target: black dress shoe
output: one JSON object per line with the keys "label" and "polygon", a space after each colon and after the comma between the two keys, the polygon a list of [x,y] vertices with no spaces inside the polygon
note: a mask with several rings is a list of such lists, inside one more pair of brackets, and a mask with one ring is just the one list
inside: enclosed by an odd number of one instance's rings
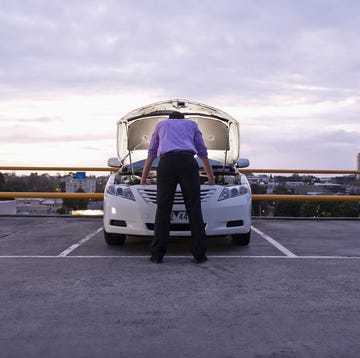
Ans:
{"label": "black dress shoe", "polygon": [[201,258],[194,258],[194,262],[197,264],[198,264],[208,261],[208,260],[207,256],[205,256]]}
{"label": "black dress shoe", "polygon": [[151,256],[150,259],[152,262],[157,263],[163,263],[163,258],[156,258],[158,257]]}

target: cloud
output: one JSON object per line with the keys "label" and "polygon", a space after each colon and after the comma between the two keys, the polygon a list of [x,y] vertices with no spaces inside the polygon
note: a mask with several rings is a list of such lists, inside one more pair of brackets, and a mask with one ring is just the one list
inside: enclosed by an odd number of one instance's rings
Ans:
{"label": "cloud", "polygon": [[360,131],[332,130],[328,130],[321,128],[313,128],[312,131],[299,129],[297,133],[286,136],[281,135],[281,133],[272,132],[267,141],[258,140],[255,133],[247,132],[246,145],[242,146],[242,156],[249,157],[253,167],[265,168],[269,167],[268,163],[272,163],[273,168],[321,169],[355,169],[355,157],[359,149],[358,145],[360,136]]}
{"label": "cloud", "polygon": [[[72,89],[87,86],[92,89],[100,87],[105,90],[109,88],[154,87],[168,92],[187,91],[193,97],[215,94],[230,94],[241,91],[250,97],[257,92],[258,96],[284,90],[281,83],[290,81],[296,84],[326,86],[336,84],[341,87],[353,84],[355,72],[352,67],[358,62],[350,53],[349,41],[358,48],[357,35],[352,27],[345,26],[344,17],[336,15],[339,10],[342,15],[354,14],[353,9],[330,2],[327,6],[307,1],[296,4],[284,2],[243,2],[229,1],[226,6],[208,1],[201,1],[196,4],[188,0],[176,6],[171,2],[162,1],[146,2],[106,1],[101,4],[91,1],[76,1],[70,6],[63,2],[54,2],[50,9],[45,2],[29,2],[27,6],[17,0],[7,9],[3,9],[0,18],[5,29],[1,38],[2,53],[8,54],[2,58],[2,67],[7,69],[2,75],[6,82],[17,86],[22,85],[42,90],[53,85]],[[352,7],[357,7],[356,2],[352,2]]]}
{"label": "cloud", "polygon": [[84,131],[76,131],[66,134],[61,134],[49,132],[30,126],[24,125],[19,132],[19,126],[11,126],[1,129],[0,136],[0,140],[1,144],[10,144],[14,145],[19,144],[37,144],[44,143],[42,144],[51,143],[61,143],[68,144],[76,142],[94,142],[101,143],[105,141],[110,141],[114,142],[114,136],[113,134],[97,132],[95,133],[88,133]]}
{"label": "cloud", "polygon": [[0,123],[4,124],[5,123],[7,122],[12,123],[37,123],[42,124],[40,123],[45,123],[64,122],[63,118],[55,116],[49,117],[43,117],[23,118],[19,118],[1,117],[0,115]]}
{"label": "cloud", "polygon": [[208,0],[172,2],[164,0],[144,1],[89,0],[59,1],[32,0],[26,1],[14,0],[2,4],[0,11],[0,140],[4,143],[52,143],[63,144],[79,142],[83,144],[89,140],[106,142],[108,137],[115,142],[115,121],[130,110],[148,103],[171,98],[187,98],[222,108],[240,121],[242,137],[243,151],[248,151],[256,165],[271,163],[288,166],[300,157],[322,166],[330,151],[335,156],[351,157],[359,149],[355,139],[360,131],[358,117],[360,106],[360,45],[358,38],[360,27],[360,3],[355,0],[334,1],[310,0],[296,1],[276,0],[262,1],[228,0],[224,3]]}

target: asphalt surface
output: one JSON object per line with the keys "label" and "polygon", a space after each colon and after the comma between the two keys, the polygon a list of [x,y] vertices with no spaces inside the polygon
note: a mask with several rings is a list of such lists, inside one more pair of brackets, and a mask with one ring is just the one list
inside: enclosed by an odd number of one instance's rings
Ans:
{"label": "asphalt surface", "polygon": [[208,262],[197,266],[192,262],[189,239],[177,238],[171,240],[163,265],[149,262],[148,238],[130,237],[124,247],[110,247],[105,244],[101,230],[101,218],[17,217],[0,217],[0,357],[217,357],[221,358],[244,357],[360,357],[360,220],[254,220],[252,237],[249,247],[232,246],[229,237],[208,238]]}

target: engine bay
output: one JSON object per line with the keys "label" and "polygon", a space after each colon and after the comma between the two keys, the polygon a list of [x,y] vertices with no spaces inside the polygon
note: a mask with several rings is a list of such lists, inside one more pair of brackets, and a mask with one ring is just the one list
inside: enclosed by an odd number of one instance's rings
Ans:
{"label": "engine bay", "polygon": [[[215,184],[220,185],[234,185],[241,184],[241,176],[235,167],[225,166],[222,163],[214,161],[209,161],[211,162],[215,178]],[[122,166],[119,171],[115,174],[114,184],[131,185],[140,185],[141,177],[143,166],[144,161],[141,161],[142,163],[137,162],[133,164],[132,169],[129,164],[129,166]],[[158,162],[155,163],[149,172],[148,176],[148,180],[149,184],[157,184],[157,173],[156,169]],[[205,170],[199,165],[200,184],[204,184],[208,179]]]}

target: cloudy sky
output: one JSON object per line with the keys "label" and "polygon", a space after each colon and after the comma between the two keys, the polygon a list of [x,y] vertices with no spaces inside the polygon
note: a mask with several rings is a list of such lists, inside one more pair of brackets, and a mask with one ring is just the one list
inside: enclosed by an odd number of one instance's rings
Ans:
{"label": "cloudy sky", "polygon": [[172,98],[183,98],[205,103],[223,110],[239,120],[241,131],[241,156],[249,158],[252,168],[356,169],[356,155],[360,150],[360,2],[356,0],[181,0],[0,0],[0,165],[106,166],[107,158],[116,155],[116,121],[131,110],[147,104]]}

